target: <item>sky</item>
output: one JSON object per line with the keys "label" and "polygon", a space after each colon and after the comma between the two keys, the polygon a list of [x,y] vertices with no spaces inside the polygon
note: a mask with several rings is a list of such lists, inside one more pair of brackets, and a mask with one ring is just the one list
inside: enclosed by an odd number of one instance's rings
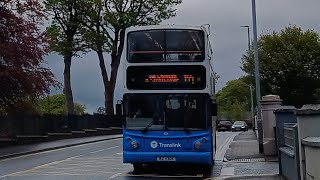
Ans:
{"label": "sky", "polygon": [[[241,57],[248,48],[247,29],[239,27],[245,25],[250,26],[250,36],[253,37],[252,30],[252,21],[251,0],[183,0],[182,4],[177,6],[177,16],[163,22],[161,24],[192,25],[210,24],[211,28],[210,40],[213,47],[214,55],[213,65],[214,69],[221,78],[218,81],[216,89],[219,90],[225,85],[227,81],[239,78],[245,74],[241,70]],[[309,29],[313,29],[320,32],[320,0],[256,0],[257,24],[258,36],[280,30],[289,25],[296,25],[300,27],[304,30]],[[85,105],[88,113],[96,112],[97,107],[104,107],[104,95],[102,78],[100,72],[97,55],[94,53],[88,53],[79,58],[74,58],[72,62],[71,73],[72,86],[74,101]],[[63,72],[64,66],[62,56],[55,54],[49,54],[46,58],[49,67],[59,82],[63,83]],[[123,70],[119,68],[118,77],[118,81],[115,94],[115,101],[121,99],[121,94],[119,86],[121,82]],[[109,55],[106,55],[106,65],[110,65],[110,60]],[[61,90],[51,92],[54,93],[61,93]]]}

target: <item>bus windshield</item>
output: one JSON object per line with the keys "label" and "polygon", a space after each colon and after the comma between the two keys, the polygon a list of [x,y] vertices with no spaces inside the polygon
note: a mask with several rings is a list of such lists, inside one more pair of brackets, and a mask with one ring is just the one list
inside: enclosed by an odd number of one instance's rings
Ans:
{"label": "bus windshield", "polygon": [[203,61],[205,56],[204,45],[204,33],[199,30],[148,30],[146,31],[136,31],[128,33],[128,51],[127,53],[128,61],[133,63],[146,62],[152,62],[185,61]]}
{"label": "bus windshield", "polygon": [[148,130],[186,130],[184,129],[193,130],[199,130],[207,128],[206,113],[206,95],[164,94],[128,94],[124,96],[125,109],[126,113],[126,128],[133,130],[143,130],[147,127]]}

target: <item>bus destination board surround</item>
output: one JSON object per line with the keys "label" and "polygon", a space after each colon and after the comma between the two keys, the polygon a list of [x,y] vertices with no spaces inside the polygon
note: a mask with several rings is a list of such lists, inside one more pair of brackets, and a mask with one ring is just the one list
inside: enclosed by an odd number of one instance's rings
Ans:
{"label": "bus destination board surround", "polygon": [[127,85],[128,89],[141,90],[160,90],[181,89],[204,89],[206,85],[206,72],[204,67],[198,65],[194,66],[190,66],[184,65],[186,66],[132,66],[127,69]]}

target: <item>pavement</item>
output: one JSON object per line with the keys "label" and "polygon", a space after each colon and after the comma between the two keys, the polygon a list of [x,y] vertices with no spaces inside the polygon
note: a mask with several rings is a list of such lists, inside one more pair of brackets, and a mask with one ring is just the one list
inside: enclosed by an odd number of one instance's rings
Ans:
{"label": "pavement", "polygon": [[270,158],[266,157],[262,154],[259,153],[259,148],[258,141],[255,134],[252,130],[248,130],[250,131],[243,132],[239,134],[234,138],[227,151],[225,155],[225,161],[223,165],[219,179],[233,180],[240,179],[253,179],[262,180],[266,179],[271,180],[276,180],[281,179],[279,172],[279,167],[278,162],[273,161],[269,161]]}
{"label": "pavement", "polygon": [[259,153],[259,145],[256,137],[254,132],[251,130],[241,133],[235,137],[228,150],[225,155],[226,160],[244,159],[263,158],[264,158],[264,155]]}
{"label": "pavement", "polygon": [[91,143],[103,141],[113,139],[122,138],[122,134],[120,135],[107,135],[90,137],[76,138],[65,139],[47,142],[37,143],[36,144],[20,145],[5,147],[0,148],[0,159],[2,159],[14,157],[24,155],[41,152],[46,151],[63,148],[74,146]]}

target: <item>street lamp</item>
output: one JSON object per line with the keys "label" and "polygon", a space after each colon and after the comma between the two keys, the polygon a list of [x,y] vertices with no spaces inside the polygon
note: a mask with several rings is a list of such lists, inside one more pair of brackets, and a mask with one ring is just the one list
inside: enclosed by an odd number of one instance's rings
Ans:
{"label": "street lamp", "polygon": [[264,152],[263,147],[263,130],[262,125],[261,110],[261,106],[260,99],[261,101],[260,88],[260,79],[259,64],[258,53],[257,38],[257,34],[256,15],[256,7],[255,0],[252,0],[252,6],[253,34],[254,39],[253,40],[254,55],[255,69],[255,77],[256,93],[257,111],[257,118],[258,134],[259,148],[259,152],[262,153]]}
{"label": "street lamp", "polygon": [[[253,102],[253,97],[252,84],[249,85],[250,89],[251,105],[251,118],[253,131],[255,131],[254,113]],[[247,28],[248,42],[248,55],[250,56],[251,49],[250,40],[251,40],[250,37],[250,30],[249,26],[245,25],[247,26],[241,26],[239,27],[246,28]]]}
{"label": "street lamp", "polygon": [[241,26],[239,27],[246,28],[247,28],[248,42],[248,49],[250,55],[251,46],[250,45],[250,30],[249,26],[245,25],[247,26]]}

